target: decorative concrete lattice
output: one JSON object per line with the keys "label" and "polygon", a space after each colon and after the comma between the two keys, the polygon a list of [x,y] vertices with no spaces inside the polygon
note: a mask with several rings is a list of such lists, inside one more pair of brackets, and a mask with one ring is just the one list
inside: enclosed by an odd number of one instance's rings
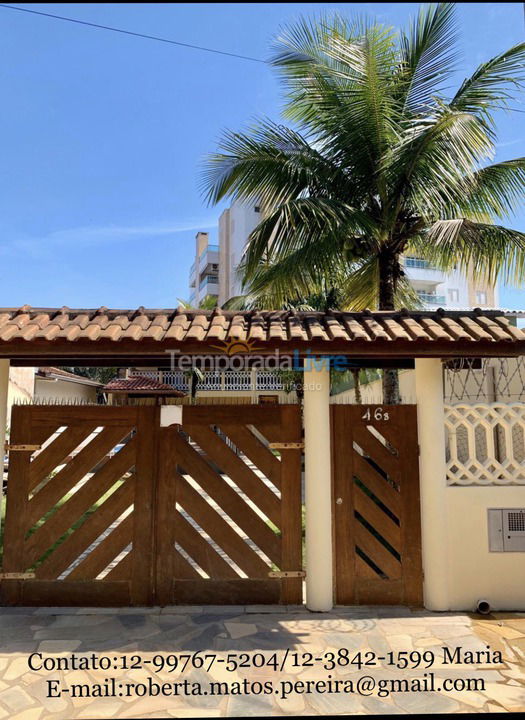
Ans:
{"label": "decorative concrete lattice", "polygon": [[446,454],[447,460],[447,485],[518,485],[525,484],[525,403],[480,403],[472,404],[461,403],[445,406]]}

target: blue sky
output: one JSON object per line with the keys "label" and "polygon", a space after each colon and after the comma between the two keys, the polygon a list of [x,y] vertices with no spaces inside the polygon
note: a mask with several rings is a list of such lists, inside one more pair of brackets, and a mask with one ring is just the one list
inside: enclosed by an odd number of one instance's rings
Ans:
{"label": "blue sky", "polygon": [[[266,114],[278,120],[282,100],[275,76],[268,66],[88,28],[0,8],[1,55],[0,70],[2,169],[0,176],[0,306],[18,306],[27,303],[37,306],[171,307],[188,294],[188,271],[193,259],[195,231],[208,229],[214,239],[220,208],[206,208],[198,188],[199,167],[206,153],[214,150],[222,128],[240,128],[256,115]],[[180,4],[49,4],[26,5],[25,7],[267,59],[271,40],[281,26],[300,16],[333,9],[347,13],[367,13],[388,24],[401,25],[418,7],[410,3]],[[482,61],[525,38],[522,3],[470,3],[458,6],[462,30],[463,76]],[[516,113],[500,116],[498,160],[525,155],[525,116]],[[501,306],[525,307],[525,291],[502,289]],[[525,211],[512,224],[525,231]]]}

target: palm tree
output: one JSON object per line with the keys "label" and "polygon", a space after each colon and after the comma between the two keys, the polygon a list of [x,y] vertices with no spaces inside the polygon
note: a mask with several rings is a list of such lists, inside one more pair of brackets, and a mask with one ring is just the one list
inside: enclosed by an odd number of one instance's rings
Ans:
{"label": "palm tree", "polygon": [[[253,295],[271,296],[276,307],[296,296],[309,296],[309,288],[336,273],[346,284],[340,287],[351,308],[395,309],[407,288],[400,257],[409,250],[447,269],[457,264],[492,282],[503,273],[508,280],[521,278],[525,264],[525,234],[497,223],[514,212],[524,195],[525,157],[487,165],[494,153],[496,136],[494,112],[509,107],[515,91],[521,90],[525,71],[525,44],[519,44],[481,64],[451,95],[448,91],[458,66],[457,27],[454,4],[445,3],[423,8],[405,31],[361,21],[349,22],[339,17],[301,21],[283,32],[277,42],[272,62],[279,72],[287,95],[284,116],[295,125],[292,129],[263,118],[246,132],[225,132],[217,153],[208,157],[202,185],[209,202],[216,203],[227,196],[245,201],[259,198],[266,213],[250,236],[244,256],[244,281]],[[396,372],[384,372],[384,401],[397,401]]]}
{"label": "palm tree", "polygon": [[[204,373],[202,371],[197,365],[193,365],[191,369],[186,370],[183,374],[188,381],[190,393],[190,403],[195,405],[197,390],[198,383],[203,381],[204,377]],[[217,297],[212,295],[205,295],[199,302],[198,306],[196,307],[189,301],[178,298],[179,307],[191,310],[199,309],[208,310],[213,310],[217,305]]]}
{"label": "palm tree", "polygon": [[191,301],[178,298],[179,307],[186,309],[196,309],[213,310],[217,305],[217,297],[213,295],[205,295],[199,302],[198,306],[194,306]]}

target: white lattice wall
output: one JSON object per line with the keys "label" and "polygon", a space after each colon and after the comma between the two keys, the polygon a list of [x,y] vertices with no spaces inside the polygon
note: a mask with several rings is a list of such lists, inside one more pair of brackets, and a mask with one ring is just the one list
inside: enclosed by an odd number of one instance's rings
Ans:
{"label": "white lattice wall", "polygon": [[459,403],[445,406],[445,419],[447,466],[447,485],[525,485],[525,403]]}

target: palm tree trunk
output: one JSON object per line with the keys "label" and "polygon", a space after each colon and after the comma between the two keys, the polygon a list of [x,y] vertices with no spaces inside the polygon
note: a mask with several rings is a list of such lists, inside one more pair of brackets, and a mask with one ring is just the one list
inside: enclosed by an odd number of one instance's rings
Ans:
{"label": "palm tree trunk", "polygon": [[[379,255],[379,310],[395,310],[395,293],[397,281],[400,271],[400,267],[399,258],[397,254],[389,252],[385,252]],[[382,385],[383,399],[384,404],[398,405],[400,401],[398,370],[390,369],[384,368],[383,373]]]}
{"label": "palm tree trunk", "polygon": [[356,404],[362,404],[362,398],[360,382],[359,376],[360,374],[360,369],[356,368],[351,370],[354,382],[355,400]]}
{"label": "palm tree trunk", "polygon": [[194,405],[196,402],[197,385],[199,380],[198,374],[194,371],[192,371],[190,381],[190,404]]}

